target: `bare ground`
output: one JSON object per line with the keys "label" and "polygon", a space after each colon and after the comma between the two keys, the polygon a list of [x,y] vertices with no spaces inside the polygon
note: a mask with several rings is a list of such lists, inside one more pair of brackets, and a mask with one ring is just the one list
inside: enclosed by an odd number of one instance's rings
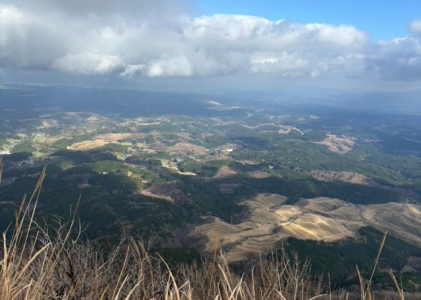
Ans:
{"label": "bare ground", "polygon": [[356,138],[343,135],[339,136],[337,136],[332,134],[328,134],[326,138],[326,139],[321,142],[315,142],[315,144],[318,144],[327,146],[329,150],[336,153],[343,154],[350,152],[353,148],[355,144],[356,140]]}
{"label": "bare ground", "polygon": [[238,224],[229,224],[215,217],[213,222],[196,227],[192,235],[206,236],[208,240],[206,247],[208,251],[212,251],[216,238],[227,253],[229,261],[238,261],[246,258],[250,255],[256,255],[270,251],[280,239],[291,236],[301,239],[307,239],[331,241],[354,236],[361,227],[369,225],[373,226],[380,230],[387,230],[391,235],[396,236],[413,244],[421,245],[421,206],[417,205],[398,203],[391,203],[375,205],[354,205],[338,199],[320,198],[302,200],[294,205],[283,205],[286,198],[280,195],[272,194],[261,194],[254,198],[241,203],[250,209],[250,216]]}
{"label": "bare ground", "polygon": [[146,136],[146,134],[138,133],[110,133],[106,134],[103,134],[95,136],[95,139],[102,140],[109,142],[116,142],[120,140],[134,139],[138,138],[142,138]]}
{"label": "bare ground", "polygon": [[168,201],[172,203],[174,203],[174,199],[173,199],[169,196],[162,195],[153,193],[151,190],[147,189],[141,191],[141,194],[150,197],[160,199]]}
{"label": "bare ground", "polygon": [[184,142],[180,142],[182,143],[178,143],[175,145],[167,148],[166,152],[180,155],[184,155],[188,152],[193,152],[195,156],[196,155],[207,155],[209,151],[207,148],[200,146]]}
{"label": "bare ground", "polygon": [[247,172],[248,175],[254,178],[260,179],[267,178],[271,176],[270,173],[269,173],[265,171],[259,170],[254,170],[256,171],[251,171]]}
{"label": "bare ground", "polygon": [[370,186],[378,185],[378,183],[372,179],[368,177],[358,173],[350,172],[324,171],[326,170],[316,170],[309,172],[313,177],[318,180],[328,182],[338,181]]}
{"label": "bare ground", "polygon": [[240,186],[239,184],[229,183],[222,183],[218,185],[219,189],[222,194],[230,194],[234,193],[235,190]]}
{"label": "bare ground", "polygon": [[238,174],[239,173],[235,171],[227,166],[223,166],[213,178],[218,179],[220,179],[234,176]]}
{"label": "bare ground", "polygon": [[180,190],[175,182],[166,182],[168,183],[160,184],[155,184],[153,185],[149,188],[141,191],[141,195],[142,194],[146,196],[164,200],[174,203],[179,203],[187,200],[187,197],[182,190]]}
{"label": "bare ground", "polygon": [[298,132],[302,135],[304,135],[304,133],[299,129],[295,127],[291,126],[289,126],[279,125],[279,128],[278,133],[281,134],[288,134],[292,131],[294,130]]}
{"label": "bare ground", "polygon": [[67,149],[78,151],[83,151],[90,150],[96,148],[101,147],[105,145],[111,143],[109,142],[104,140],[98,139],[97,140],[83,141],[84,142],[75,143],[67,147]]}
{"label": "bare ground", "polygon": [[163,167],[167,169],[177,173],[181,175],[190,176],[195,176],[198,174],[191,172],[182,172],[178,169],[178,165],[175,163],[169,160],[163,159],[161,159],[162,168]]}

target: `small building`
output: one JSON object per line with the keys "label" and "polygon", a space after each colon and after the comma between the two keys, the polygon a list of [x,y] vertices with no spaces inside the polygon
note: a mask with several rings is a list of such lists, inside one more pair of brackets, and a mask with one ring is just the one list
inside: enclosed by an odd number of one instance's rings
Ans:
{"label": "small building", "polygon": [[236,149],[226,149],[224,150],[223,151],[230,153],[234,151]]}

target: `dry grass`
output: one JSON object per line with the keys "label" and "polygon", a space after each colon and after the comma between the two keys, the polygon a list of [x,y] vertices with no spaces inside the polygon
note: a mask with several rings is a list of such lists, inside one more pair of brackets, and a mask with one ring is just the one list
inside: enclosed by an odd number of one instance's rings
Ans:
{"label": "dry grass", "polygon": [[67,149],[78,151],[85,151],[90,150],[101,147],[109,143],[108,141],[98,139],[96,140],[85,141],[81,142],[75,143],[67,147]]}
{"label": "dry grass", "polygon": [[225,178],[232,177],[238,174],[239,173],[235,171],[227,166],[222,166],[217,173],[213,178],[216,179],[221,179]]}
{"label": "dry grass", "polygon": [[[179,265],[173,270],[159,257],[151,257],[144,244],[132,238],[126,238],[106,255],[88,242],[82,242],[80,225],[75,222],[76,213],[81,200],[80,196],[71,217],[66,223],[58,219],[54,230],[44,228],[38,225],[35,219],[35,210],[46,173],[44,169],[32,195],[28,198],[24,196],[16,217],[12,234],[3,233],[0,245],[0,300],[50,300],[54,299],[79,300],[124,300],[133,299],[178,300],[214,300],[331,299],[348,299],[348,295],[340,291],[333,293],[321,279],[309,276],[310,265],[308,261],[301,263],[297,256],[291,257],[285,254],[269,259],[262,259],[241,275],[232,271],[224,254],[218,251],[219,247],[218,239],[215,239],[213,258],[209,261],[203,261],[203,265]],[[371,278],[366,282],[361,278],[361,299],[371,299]],[[377,258],[378,262],[384,239]],[[398,288],[402,300],[403,292]]]}
{"label": "dry grass", "polygon": [[247,172],[247,175],[254,178],[260,179],[267,178],[271,176],[271,174],[265,171],[259,170],[253,170],[255,171],[251,171]]}
{"label": "dry grass", "polygon": [[320,282],[310,280],[308,263],[300,264],[298,260],[292,260],[286,255],[270,260],[262,260],[251,271],[240,276],[231,270],[225,256],[218,251],[218,243],[215,243],[213,260],[203,262],[202,266],[194,265],[180,265],[172,271],[163,260],[149,256],[144,244],[131,238],[124,240],[106,256],[99,250],[87,242],[81,242],[81,229],[75,230],[75,218],[80,199],[78,201],[72,219],[63,223],[59,219],[53,232],[38,225],[34,218],[35,210],[46,173],[44,169],[34,191],[28,201],[25,195],[16,216],[13,233],[9,238],[4,232],[0,249],[0,300],[95,299],[108,299],[112,300],[127,299],[175,299],[179,300],[208,299],[245,299],[309,299],[315,295],[320,297],[324,290]]}
{"label": "dry grass", "polygon": [[143,189],[140,193],[143,195],[154,198],[159,199],[160,199],[174,203],[174,199],[169,196],[157,194],[152,192],[150,189]]}
{"label": "dry grass", "polygon": [[[321,282],[311,280],[307,262],[303,266],[297,261],[288,259],[287,255],[271,260],[263,260],[249,274],[237,275],[230,268],[224,255],[218,254],[216,245],[214,259],[209,262],[204,261],[203,266],[191,265],[180,265],[172,271],[166,263],[158,258],[149,256],[145,246],[135,239],[129,239],[117,246],[106,258],[91,245],[80,241],[78,235],[71,239],[74,219],[58,226],[53,235],[37,227],[33,219],[33,212],[27,209],[28,205],[22,205],[23,214],[17,218],[18,223],[10,240],[3,234],[2,253],[0,265],[0,299],[4,300],[91,299],[110,299],[114,300],[133,299],[175,299],[179,300],[208,299],[220,300],[249,299],[309,299],[315,295],[322,296],[325,290]],[[22,217],[29,212],[29,220]],[[37,230],[29,230],[33,225]]]}

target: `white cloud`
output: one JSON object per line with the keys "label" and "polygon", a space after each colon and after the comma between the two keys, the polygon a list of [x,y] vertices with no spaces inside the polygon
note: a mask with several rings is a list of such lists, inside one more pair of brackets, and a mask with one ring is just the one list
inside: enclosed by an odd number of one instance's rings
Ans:
{"label": "white cloud", "polygon": [[322,24],[311,24],[306,26],[310,31],[315,33],[317,40],[324,44],[330,45],[336,47],[356,48],[362,45],[364,45],[368,42],[368,38],[367,34],[356,29],[355,27],[342,25],[338,27]]}
{"label": "white cloud", "polygon": [[131,77],[137,74],[139,74],[143,73],[146,68],[146,66],[142,64],[137,64],[139,65],[128,65],[125,69],[120,75],[124,77]]}
{"label": "white cloud", "polygon": [[309,67],[309,62],[303,58],[297,53],[289,53],[284,51],[275,55],[274,53],[259,53],[255,54],[252,58],[252,71],[255,73],[267,73],[265,72],[279,73],[285,76],[295,76],[304,75],[312,71]]}
{"label": "white cloud", "polygon": [[0,69],[25,70],[51,70],[75,74],[111,74],[126,77],[146,76],[151,77],[209,77],[233,75],[249,76],[262,74],[294,78],[320,78],[332,76],[347,78],[378,78],[382,80],[421,80],[421,20],[416,20],[409,25],[409,35],[399,39],[372,44],[367,34],[350,25],[333,26],[326,24],[305,24],[293,23],[285,20],[273,21],[258,17],[238,15],[222,15],[191,17],[188,9],[175,0],[128,0],[123,3],[109,0],[76,1],[58,0],[4,0],[0,8]]}
{"label": "white cloud", "polygon": [[114,55],[106,55],[90,52],[85,53],[75,54],[69,54],[62,58],[58,59],[52,63],[51,68],[55,70],[72,73],[91,74],[107,74],[112,73],[119,69],[123,69],[124,63],[118,56]]}
{"label": "white cloud", "polygon": [[185,28],[184,33],[185,37],[196,42],[201,45],[209,47],[215,46],[214,41],[222,42],[226,46],[232,49],[253,50],[258,49],[291,50],[303,50],[309,47],[315,47],[313,50],[324,49],[328,47],[347,48],[351,47],[352,49],[363,46],[368,42],[368,38],[367,34],[350,26],[344,26],[334,27],[330,25],[322,24],[305,24],[292,23],[282,20],[273,22],[263,18],[249,16],[235,15],[213,15],[192,19],[189,25]]}
{"label": "white cloud", "polygon": [[151,77],[156,77],[177,76],[192,76],[192,68],[186,57],[182,56],[174,57],[169,57],[165,56],[161,58],[150,62],[147,68],[147,75]]}
{"label": "white cloud", "polygon": [[414,21],[410,23],[409,28],[409,32],[413,34],[420,35],[421,35],[421,19],[417,19],[419,20],[414,20]]}

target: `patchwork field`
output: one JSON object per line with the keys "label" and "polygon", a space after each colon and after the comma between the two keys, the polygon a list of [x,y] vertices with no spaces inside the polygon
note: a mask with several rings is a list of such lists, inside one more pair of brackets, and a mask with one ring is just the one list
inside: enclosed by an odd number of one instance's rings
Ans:
{"label": "patchwork field", "polygon": [[116,142],[120,140],[126,140],[130,139],[141,138],[145,136],[144,134],[138,134],[126,133],[109,133],[107,134],[97,135],[95,138],[95,139],[102,140],[109,142]]}
{"label": "patchwork field", "polygon": [[72,144],[71,146],[67,147],[70,150],[81,151],[85,151],[93,149],[104,146],[105,145],[111,143],[109,142],[104,140],[98,139],[97,140],[85,141],[77,143]]}
{"label": "patchwork field", "polygon": [[269,251],[284,238],[292,236],[301,239],[306,239],[332,241],[348,237],[355,237],[356,233],[361,227],[369,225],[383,231],[387,231],[392,235],[416,245],[421,246],[421,206],[417,205],[398,203],[391,203],[375,205],[354,205],[338,199],[324,198],[306,199],[300,201],[294,205],[282,205],[286,200],[284,196],[273,194],[260,194],[255,198],[241,203],[250,209],[250,217],[238,224],[229,224],[215,217],[210,223],[195,227],[192,236],[202,235],[208,238],[206,249],[211,252],[217,239],[221,247],[227,251],[228,261],[237,261],[245,259],[249,256]]}
{"label": "patchwork field", "polygon": [[38,142],[44,142],[48,139],[44,136],[35,136],[33,139],[33,141]]}

